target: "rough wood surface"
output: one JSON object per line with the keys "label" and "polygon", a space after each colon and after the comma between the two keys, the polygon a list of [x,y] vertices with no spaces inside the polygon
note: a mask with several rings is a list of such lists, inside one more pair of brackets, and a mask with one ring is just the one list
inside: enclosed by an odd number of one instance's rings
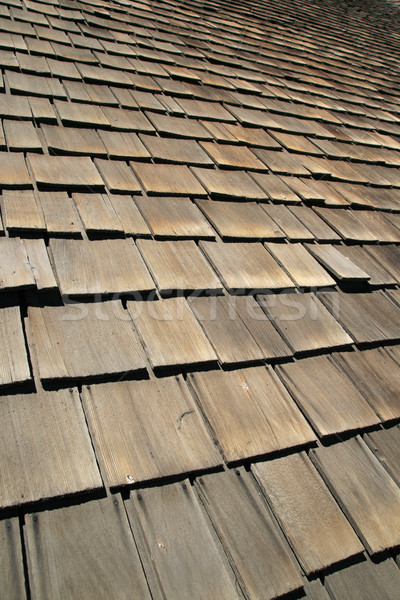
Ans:
{"label": "rough wood surface", "polygon": [[215,232],[195,204],[189,198],[137,197],[136,203],[151,229],[155,238],[176,238],[211,239],[215,238]]}
{"label": "rough wood surface", "polygon": [[68,196],[67,192],[38,192],[39,201],[44,217],[47,230],[50,235],[77,235],[81,231],[82,225],[75,204],[72,199]]}
{"label": "rough wood surface", "polygon": [[133,292],[146,293],[155,290],[155,285],[138,250],[131,239],[111,240],[96,240],[92,241],[84,240],[52,239],[50,243],[50,249],[60,287],[61,295],[85,295],[118,293],[123,294]]}
{"label": "rough wood surface", "polygon": [[95,164],[101,175],[108,189],[111,193],[140,194],[142,190],[137,179],[130,168],[122,161],[99,159],[95,159]]}
{"label": "rough wood surface", "polygon": [[400,430],[397,425],[389,429],[383,429],[369,433],[364,436],[364,440],[386,469],[397,483],[400,487]]}
{"label": "rough wood surface", "polygon": [[353,343],[352,339],[314,294],[309,293],[265,295],[256,296],[262,307],[281,335],[295,353],[300,353],[349,345]]}
{"label": "rough wood surface", "polygon": [[236,202],[199,200],[197,204],[216,229],[220,236],[224,239],[243,239],[255,241],[264,240],[284,239],[285,235],[271,218],[264,212],[260,206],[253,202],[243,203]]}
{"label": "rough wood surface", "polygon": [[152,480],[188,472],[208,469],[222,464],[221,457],[212,443],[203,420],[181,376],[153,381],[148,380],[91,386],[83,388],[83,402],[97,455],[102,465],[108,485],[116,486]]}
{"label": "rough wood surface", "polygon": [[8,238],[2,237],[0,240],[0,290],[23,289],[35,286],[35,279],[28,258],[24,244],[19,238]]}
{"label": "rough wood surface", "polygon": [[367,560],[327,576],[325,580],[325,585],[331,596],[338,600],[377,600],[378,598],[384,600],[391,600],[397,596],[400,585],[400,571],[391,557],[382,562],[377,563]]}
{"label": "rough wood surface", "polygon": [[0,185],[5,188],[32,188],[32,182],[28,171],[23,153],[12,153],[0,152]]}
{"label": "rough wood surface", "polygon": [[211,531],[211,526],[200,507],[199,502],[189,482],[185,482],[144,489],[138,492],[134,491],[125,504],[152,591],[153,597],[180,600],[191,598],[201,598],[205,600],[213,600],[217,597],[222,600],[234,600],[242,596],[236,592],[236,583],[220,543]]}
{"label": "rough wood surface", "polygon": [[30,369],[28,363],[27,352],[21,320],[20,308],[17,306],[0,308],[0,338],[2,342],[0,346],[0,385],[7,385],[17,383],[25,383],[31,379]]}
{"label": "rough wood surface", "polygon": [[49,152],[55,155],[67,154],[68,155],[97,156],[107,156],[107,151],[98,134],[93,129],[71,128],[61,127],[49,125],[42,125],[41,130],[47,143]]}
{"label": "rough wood surface", "polygon": [[243,290],[249,291],[253,290],[264,291],[294,287],[293,283],[280,266],[261,244],[249,243],[224,244],[220,242],[201,242],[199,244],[209,258],[228,291]]}
{"label": "rough wood surface", "polygon": [[2,508],[53,497],[87,491],[103,487],[101,481],[80,401],[77,391],[62,390],[57,392],[42,392],[13,396],[3,396],[0,400],[0,410],[3,427],[3,434],[0,441],[1,451],[1,481],[0,504]]}
{"label": "rough wood surface", "polygon": [[381,290],[368,293],[359,293],[327,292],[319,294],[319,297],[353,338],[357,343],[377,342],[400,339],[400,308],[393,303]]}
{"label": "rough wood surface", "polygon": [[397,281],[396,277],[389,272],[377,259],[372,256],[366,246],[359,246],[354,245],[350,246],[338,246],[337,249],[343,256],[348,258],[353,264],[369,275],[369,283],[371,286],[390,285],[395,285]]}
{"label": "rough wood surface", "polygon": [[314,234],[291,212],[287,206],[276,204],[277,205],[270,204],[268,205],[262,205],[263,209],[269,216],[286,235],[291,242],[296,241],[310,241],[314,240]]}
{"label": "rough wood surface", "polygon": [[73,199],[78,210],[80,217],[87,232],[95,233],[98,232],[124,232],[123,227],[118,217],[108,196],[104,194],[79,194],[73,194]]}
{"label": "rough wood surface", "polygon": [[227,462],[232,462],[306,444],[316,439],[313,432],[288,393],[271,369],[262,367],[253,367],[248,369],[231,372],[214,371],[205,373],[190,374],[188,380],[196,395],[217,442]]}
{"label": "rough wood surface", "polygon": [[150,600],[150,594],[137,550],[120,496],[115,496],[54,510],[33,513],[26,516],[25,533],[28,567],[32,598],[77,599],[84,597],[93,600],[102,597],[143,600]]}
{"label": "rough wood surface", "polygon": [[217,360],[217,356],[199,324],[184,298],[171,298],[153,302],[128,302],[128,309],[137,328],[148,357],[153,368],[158,369],[173,367],[182,367],[193,364],[212,363]]}
{"label": "rough wood surface", "polygon": [[193,172],[210,195],[231,197],[243,200],[244,199],[262,200],[267,198],[266,194],[253,180],[245,171],[225,171],[200,168],[192,168]]}
{"label": "rough wood surface", "polygon": [[270,600],[301,588],[302,582],[291,552],[267,506],[262,499],[251,475],[242,468],[203,476],[195,481],[196,488],[229,557],[236,575],[249,598],[262,598]]}
{"label": "rough wood surface", "polygon": [[156,162],[171,162],[176,164],[205,165],[214,165],[212,160],[195,140],[188,140],[172,138],[165,138],[146,135],[142,135],[141,139]]}
{"label": "rough wood surface", "polygon": [[2,596],[8,600],[23,600],[26,598],[24,577],[24,573],[20,531],[19,518],[3,518],[0,522],[0,567],[2,575]]}
{"label": "rough wood surface", "polygon": [[260,305],[252,296],[241,297],[241,296],[234,297],[230,296],[229,301],[233,305],[232,310],[237,313],[248,329],[253,336],[263,353],[264,358],[268,360],[270,359],[283,358],[292,355],[292,352],[281,336],[272,324],[269,318]]}
{"label": "rough wood surface", "polygon": [[1,201],[2,215],[6,229],[11,232],[40,232],[45,231],[46,226],[41,207],[34,195],[33,191],[27,190],[4,190],[2,194]]}
{"label": "rough wood surface", "polygon": [[46,187],[74,189],[87,187],[93,190],[104,188],[104,184],[102,179],[95,166],[89,157],[67,157],[31,155],[29,157],[29,162],[37,185],[41,188]]}
{"label": "rough wood surface", "polygon": [[305,246],[314,258],[325,267],[328,272],[341,281],[349,282],[360,281],[367,281],[370,279],[370,275],[363,271],[348,258],[331,245],[313,245],[309,244]]}
{"label": "rough wood surface", "polygon": [[328,242],[337,241],[341,239],[339,235],[320,218],[311,208],[304,206],[291,206],[290,211],[308,228],[318,241],[323,242]]}
{"label": "rough wood surface", "polygon": [[130,235],[142,237],[150,236],[150,230],[142,215],[133,200],[131,196],[123,195],[111,194],[108,198],[120,222],[125,235]]}
{"label": "rough wood surface", "polygon": [[28,257],[28,259],[38,290],[51,290],[57,288],[57,283],[54,276],[45,244],[42,239],[26,239],[22,241]]}
{"label": "rough wood surface", "polygon": [[266,247],[278,262],[285,270],[296,284],[297,286],[309,288],[324,287],[335,285],[335,281],[326,271],[306,250],[301,244],[288,244],[266,243]]}
{"label": "rough wood surface", "polygon": [[369,553],[373,554],[381,552],[400,544],[400,489],[364,442],[358,437],[330,447],[320,447],[315,450],[311,450],[311,454],[320,471]]}
{"label": "rough wood surface", "polygon": [[156,282],[161,294],[166,294],[172,291],[180,291],[203,290],[222,291],[222,285],[219,279],[193,240],[171,241],[138,240],[137,245],[143,256],[146,263]]}
{"label": "rough wood surface", "polygon": [[389,421],[395,419],[400,418],[400,368],[383,349],[378,348],[367,350],[334,354],[334,359],[347,374],[356,386],[363,394],[368,402],[383,421]]}
{"label": "rough wood surface", "polygon": [[375,425],[381,422],[379,418],[347,376],[326,356],[320,356],[300,360],[277,367],[287,387],[321,438],[345,431],[352,430]]}
{"label": "rough wood surface", "polygon": [[267,197],[274,201],[279,201],[287,203],[300,202],[300,199],[295,192],[284,183],[280,177],[271,173],[266,174],[262,173],[258,173],[252,173],[252,177],[265,192]]}
{"label": "rough wood surface", "polygon": [[252,471],[260,484],[294,551],[307,574],[316,572],[361,552],[364,548],[305,452],[265,462],[257,463],[252,466]]}
{"label": "rough wood surface", "polygon": [[341,209],[333,210],[329,208],[315,208],[316,212],[344,239],[349,241],[368,242],[376,242],[377,240],[376,236],[357,219],[353,212],[346,209]]}
{"label": "rough wood surface", "polygon": [[221,296],[216,296],[212,297],[196,297],[189,299],[189,304],[215,350],[221,364],[250,363],[264,359],[264,354],[239,316],[234,312],[230,312],[230,304],[228,298]]}
{"label": "rough wood surface", "polygon": [[29,307],[28,312],[35,350],[37,354],[40,377],[45,381],[57,379],[71,379],[132,372],[144,373],[145,366],[138,339],[131,322],[127,320],[128,316],[118,301],[111,301],[100,304],[72,304],[60,307]]}
{"label": "rough wood surface", "polygon": [[158,165],[135,162],[130,161],[130,164],[139,180],[142,184],[147,194],[163,196],[163,195],[182,196],[186,196],[193,195],[199,197],[206,196],[205,190],[186,165]]}

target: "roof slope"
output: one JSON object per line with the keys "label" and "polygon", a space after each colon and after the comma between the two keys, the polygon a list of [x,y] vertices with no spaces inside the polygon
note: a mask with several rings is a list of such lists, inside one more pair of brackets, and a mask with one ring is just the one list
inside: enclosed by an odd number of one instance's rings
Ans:
{"label": "roof slope", "polygon": [[324,600],[400,598],[400,78],[399,6],[397,2],[316,0],[187,1],[112,0],[0,0],[0,412],[0,568],[4,598],[232,599],[270,600],[284,596]]}

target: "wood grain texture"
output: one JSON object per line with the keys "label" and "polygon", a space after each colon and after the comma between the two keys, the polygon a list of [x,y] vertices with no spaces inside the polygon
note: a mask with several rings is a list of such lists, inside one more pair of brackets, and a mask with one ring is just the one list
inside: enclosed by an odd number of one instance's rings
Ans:
{"label": "wood grain texture", "polygon": [[285,234],[288,239],[292,242],[301,241],[314,241],[314,235],[295,215],[287,206],[276,204],[266,204],[261,206],[267,214]]}
{"label": "wood grain texture", "polygon": [[42,239],[25,239],[23,242],[31,269],[35,280],[36,286],[38,290],[51,290],[57,288],[57,283],[54,276],[45,244]]}
{"label": "wood grain texture", "polygon": [[379,460],[400,487],[400,430],[398,426],[394,426],[389,429],[383,429],[369,433],[364,435],[364,440]]}
{"label": "wood grain texture", "polygon": [[152,367],[157,370],[165,368],[216,362],[217,356],[199,324],[184,298],[171,298],[153,302],[127,302],[128,309],[137,328]]}
{"label": "wood grain texture", "polygon": [[29,322],[32,330],[34,347],[37,355],[40,376],[43,381],[58,379],[70,379],[91,377],[129,372],[145,373],[145,365],[141,352],[140,344],[131,322],[127,320],[128,316],[118,301],[111,301],[100,304],[72,304],[61,307],[50,306],[42,308],[32,307],[28,309]]}
{"label": "wood grain texture", "polygon": [[383,421],[389,421],[400,417],[400,368],[383,349],[378,348],[367,350],[334,354],[334,360],[346,373],[360,391],[361,391],[368,402]]}
{"label": "wood grain texture", "polygon": [[67,507],[57,510],[38,512],[26,516],[25,531],[29,575],[32,595],[32,599],[76,599],[84,597],[93,600],[100,597],[145,600],[150,600],[150,595],[138,553],[120,495]]}
{"label": "wood grain texture", "polygon": [[69,494],[74,494],[100,488],[102,484],[77,391],[63,390],[56,392],[42,392],[13,396],[3,396],[0,400],[0,411],[3,424],[3,434],[0,441],[1,451],[1,482],[0,503],[2,508]]}
{"label": "wood grain texture", "polygon": [[347,376],[332,362],[328,356],[321,356],[308,358],[276,367],[281,375],[285,384],[321,438],[339,433],[344,431],[355,430],[381,423],[379,418]]}
{"label": "wood grain texture", "polygon": [[400,339],[400,308],[393,303],[382,291],[374,291],[369,293],[360,293],[327,292],[319,294],[319,297],[357,343],[365,343]]}
{"label": "wood grain texture", "polygon": [[203,476],[196,480],[195,486],[226,551],[236,575],[249,598],[259,598],[272,599],[301,588],[302,582],[292,554],[267,506],[262,499],[251,475],[242,468]]}
{"label": "wood grain texture", "polygon": [[157,598],[169,598],[177,600],[186,600],[191,597],[213,600],[217,597],[222,600],[234,600],[242,596],[236,590],[236,583],[220,543],[211,531],[211,526],[200,507],[199,502],[189,482],[185,482],[144,489],[138,492],[134,491],[125,503],[127,511],[153,595]]}
{"label": "wood grain texture", "polygon": [[245,171],[226,172],[226,171],[206,169],[194,167],[192,170],[205,189],[210,195],[215,196],[231,197],[244,200],[261,200],[267,198],[266,194],[253,180]]}
{"label": "wood grain texture", "polygon": [[246,241],[254,241],[274,239],[283,239],[285,235],[276,224],[262,209],[259,205],[254,202],[243,203],[224,201],[197,200],[197,204],[216,229],[219,234],[224,240],[235,239],[246,239]]}
{"label": "wood grain texture", "polygon": [[110,158],[139,159],[146,159],[150,158],[150,155],[146,148],[136,134],[122,131],[99,131],[99,135],[107,151]]}
{"label": "wood grain texture", "polygon": [[330,594],[337,600],[346,600],[350,598],[353,600],[375,600],[379,598],[383,600],[391,600],[397,596],[400,585],[400,572],[393,559],[388,558],[382,562],[377,563],[367,560],[330,575],[325,578],[325,585]]}
{"label": "wood grain texture", "polygon": [[77,209],[73,200],[68,196],[67,192],[39,192],[38,197],[45,221],[46,228],[49,234],[58,235],[62,234],[74,236],[80,233],[82,226]]}
{"label": "wood grain texture", "polygon": [[320,447],[315,450],[311,450],[311,455],[322,475],[351,523],[370,554],[378,553],[398,545],[400,541],[400,530],[399,526],[400,516],[400,489],[368,447],[359,437],[358,437],[330,447]]}
{"label": "wood grain texture", "polygon": [[353,246],[338,246],[337,249],[341,254],[349,259],[353,264],[357,265],[360,269],[368,274],[370,278],[368,283],[372,286],[387,285],[395,285],[397,281],[396,277],[389,272],[377,259],[372,256],[366,246],[351,245]]}
{"label": "wood grain texture", "polygon": [[294,191],[284,183],[280,177],[271,173],[266,174],[254,172],[252,173],[252,177],[257,183],[266,193],[266,197],[274,201],[289,203],[295,203],[300,202],[300,199]]}
{"label": "wood grain texture", "polygon": [[228,291],[247,290],[266,291],[294,287],[293,283],[280,266],[261,244],[253,243],[224,244],[220,242],[201,242],[199,244],[209,258]]}
{"label": "wood grain texture", "polygon": [[156,162],[169,162],[177,164],[198,165],[214,165],[212,160],[195,140],[190,140],[171,138],[165,138],[146,135],[142,135],[141,139]]}
{"label": "wood grain texture", "polygon": [[1,201],[2,215],[6,229],[11,232],[42,232],[46,230],[46,226],[40,203],[38,203],[33,191],[27,190],[4,190],[2,194]]}
{"label": "wood grain texture", "polygon": [[267,167],[246,147],[224,144],[217,144],[210,142],[204,142],[200,144],[202,147],[220,168],[239,169],[262,171],[267,171]]}
{"label": "wood grain texture", "polygon": [[314,294],[309,293],[265,295],[256,296],[264,311],[295,354],[300,353],[349,345],[353,343],[352,339]]}
{"label": "wood grain texture", "polygon": [[121,193],[130,194],[140,194],[142,190],[138,181],[132,171],[125,162],[100,159],[95,159],[95,164],[103,179],[108,190],[112,193],[121,194]]}
{"label": "wood grain texture", "polygon": [[314,434],[284,387],[270,368],[253,367],[245,370],[239,370],[232,372],[215,371],[206,373],[190,374],[188,380],[196,395],[219,447],[228,463],[266,454],[289,448],[307,444],[315,439]]}
{"label": "wood grain texture", "polygon": [[94,194],[92,193],[84,194],[77,193],[72,196],[85,229],[88,233],[105,232],[115,232],[122,233],[124,229],[115,211],[108,195],[102,194]]}
{"label": "wood grain texture", "polygon": [[204,470],[221,465],[221,457],[212,443],[203,421],[183,379],[179,377],[150,381],[121,382],[114,384],[104,384],[83,388],[83,403],[98,458],[102,464],[108,485],[117,486],[151,480],[194,471]]}
{"label": "wood grain texture", "polygon": [[307,574],[318,571],[361,552],[364,548],[323,481],[305,452],[299,453],[269,461],[253,464],[252,470],[282,527],[293,549]]}
{"label": "wood grain texture", "polygon": [[158,165],[135,162],[131,161],[130,164],[139,180],[142,184],[147,194],[152,195],[159,195],[186,196],[193,195],[198,197],[202,197],[206,195],[204,188],[194,176],[186,165]]}
{"label": "wood grain texture", "polygon": [[29,155],[29,161],[35,181],[40,188],[46,187],[59,188],[76,189],[88,187],[92,190],[104,189],[104,185],[103,181],[93,163],[89,157],[68,157]]}
{"label": "wood grain texture", "polygon": [[278,262],[286,271],[297,286],[309,288],[324,287],[335,285],[335,281],[326,271],[306,250],[301,244],[288,244],[266,243],[265,246]]}
{"label": "wood grain texture", "polygon": [[115,194],[111,194],[108,198],[115,212],[125,234],[125,235],[129,235],[141,237],[145,237],[150,236],[150,230],[147,224],[131,196]]}
{"label": "wood grain texture", "polygon": [[3,342],[0,346],[0,385],[7,385],[17,383],[24,383],[31,380],[31,376],[25,344],[24,334],[21,319],[20,310],[18,306],[12,306],[10,307],[0,308],[0,338]]}
{"label": "wood grain texture", "polygon": [[22,600],[26,599],[22,550],[20,534],[19,518],[13,518],[3,518],[0,522],[0,567],[2,575],[2,595],[8,600]]}
{"label": "wood grain texture", "polygon": [[189,240],[181,241],[170,241],[138,240],[137,244],[152,275],[156,282],[161,294],[167,294],[172,291],[184,291],[201,290],[222,291],[222,285],[218,277],[194,241]]}
{"label": "wood grain texture", "polygon": [[32,182],[28,171],[23,153],[12,153],[0,152],[0,185],[5,188],[32,188]]}
{"label": "wood grain texture", "polygon": [[24,244],[20,238],[9,238],[2,237],[0,240],[0,290],[23,289],[35,286],[35,281]]}
{"label": "wood grain texture", "polygon": [[345,240],[349,241],[366,242],[376,242],[377,240],[376,236],[357,219],[353,212],[347,209],[339,209],[333,210],[329,208],[315,208],[316,212]]}
{"label": "wood grain texture", "polygon": [[136,246],[130,239],[112,240],[96,240],[92,241],[84,240],[52,239],[49,246],[60,287],[61,295],[85,295],[118,293],[123,294],[134,292],[146,293],[155,290],[155,285]]}
{"label": "wood grain texture", "polygon": [[140,209],[150,227],[153,234],[156,239],[179,238],[184,239],[188,238],[199,239],[214,239],[216,234],[204,216],[194,203],[188,198],[181,198],[145,197],[136,198],[136,203]]}
{"label": "wood grain texture", "polygon": [[105,147],[96,131],[92,129],[74,128],[68,128],[49,125],[42,125],[41,129],[48,147],[50,153],[56,155],[64,154],[69,155],[94,156],[107,156],[107,152]]}
{"label": "wood grain texture", "polygon": [[341,240],[340,236],[317,215],[312,208],[304,206],[291,206],[290,210],[303,224],[313,235],[319,242],[331,242]]}
{"label": "wood grain texture", "polygon": [[253,336],[263,353],[264,358],[268,360],[290,356],[293,354],[286,343],[272,324],[270,320],[257,301],[251,296],[242,297],[239,296],[235,297],[230,297],[229,299],[233,312],[238,314],[239,318],[243,321],[247,328]]}
{"label": "wood grain texture", "polygon": [[314,245],[308,244],[305,247],[316,260],[330,273],[337,279],[344,282],[367,281],[370,279],[370,275],[363,271],[348,258],[332,245]]}
{"label": "wood grain texture", "polygon": [[227,365],[231,365],[237,363],[252,363],[260,361],[264,358],[264,354],[243,322],[238,315],[230,311],[230,304],[228,298],[221,296],[215,296],[213,297],[194,297],[189,299],[189,305],[201,325],[213,347],[218,357],[220,364]]}
{"label": "wood grain texture", "polygon": [[400,282],[400,277],[399,260],[400,254],[398,245],[391,244],[389,245],[383,245],[370,247],[364,246],[364,248],[369,255],[374,259],[386,270],[394,277],[396,282]]}

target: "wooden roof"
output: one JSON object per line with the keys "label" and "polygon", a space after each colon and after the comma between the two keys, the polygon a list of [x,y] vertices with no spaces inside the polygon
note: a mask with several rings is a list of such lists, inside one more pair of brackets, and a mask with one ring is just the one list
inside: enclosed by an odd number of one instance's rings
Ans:
{"label": "wooden roof", "polygon": [[283,597],[323,600],[398,600],[400,583],[400,2],[379,0],[15,0],[0,0],[0,597],[5,599],[270,600]]}

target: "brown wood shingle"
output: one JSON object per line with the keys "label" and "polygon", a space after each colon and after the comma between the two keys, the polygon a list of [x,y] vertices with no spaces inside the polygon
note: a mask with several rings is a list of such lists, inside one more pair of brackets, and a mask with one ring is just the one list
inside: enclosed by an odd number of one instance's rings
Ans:
{"label": "brown wood shingle", "polygon": [[194,391],[209,424],[213,435],[224,456],[225,460],[229,463],[286,449],[307,444],[315,439],[313,432],[284,387],[270,368],[260,367],[254,367],[244,370],[237,370],[232,372],[212,371],[205,373],[190,374],[188,380]]}
{"label": "brown wood shingle", "polygon": [[221,457],[213,445],[197,408],[182,378],[178,377],[149,381],[120,382],[115,384],[102,384],[83,388],[83,402],[97,455],[102,465],[108,485],[117,486],[151,480],[199,470],[206,470],[221,464]]}
{"label": "brown wood shingle", "polygon": [[57,392],[41,392],[34,394],[21,394],[17,396],[3,396],[0,401],[0,409],[3,425],[3,434],[0,442],[1,448],[2,480],[0,503],[2,508],[53,497],[84,492],[103,487],[92,448],[88,431],[77,391],[62,390]]}
{"label": "brown wood shingle", "polygon": [[307,573],[318,571],[363,551],[362,545],[323,481],[305,452],[302,452],[273,460],[254,464],[252,470],[277,517],[303,567]]}
{"label": "brown wood shingle", "polygon": [[384,468],[362,440],[358,437],[330,447],[320,447],[315,450],[311,450],[311,454],[321,473],[348,518],[366,547],[369,553],[374,554],[400,544],[400,530],[398,525],[400,518],[400,489]]}

